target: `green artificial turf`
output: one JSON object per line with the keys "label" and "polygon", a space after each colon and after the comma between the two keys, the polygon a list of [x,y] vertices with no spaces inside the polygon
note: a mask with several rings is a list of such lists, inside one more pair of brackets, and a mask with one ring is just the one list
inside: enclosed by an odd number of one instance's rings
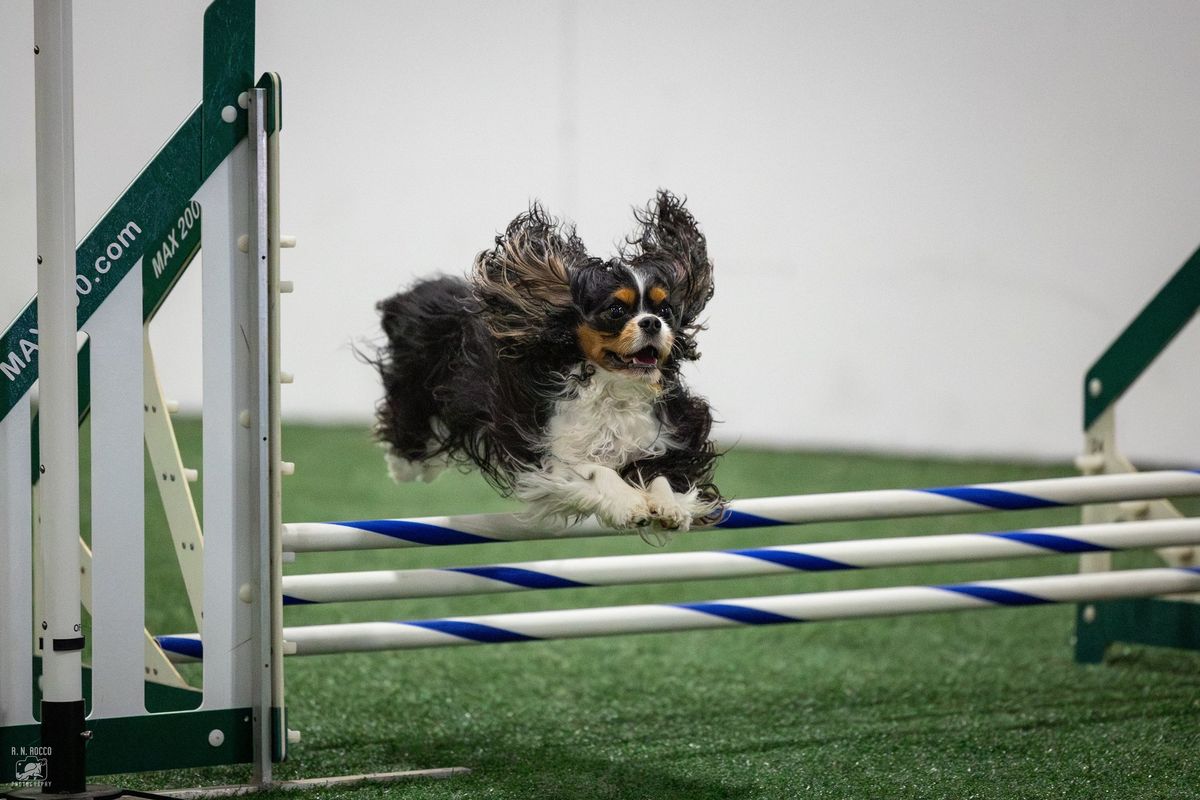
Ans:
{"label": "green artificial turf", "polygon": [[[289,722],[304,735],[276,774],[281,779],[465,765],[473,773],[451,779],[321,791],[322,798],[689,798],[1172,798],[1199,797],[1200,657],[1192,653],[1118,646],[1102,666],[1079,666],[1072,661],[1073,607],[1046,607],[730,630],[290,659],[286,670]],[[287,624],[414,618],[593,605],[679,601],[1071,572],[1073,557],[683,583],[291,608]],[[287,426],[283,454],[298,467],[284,485],[285,520],[300,521],[511,510],[477,475],[447,474],[433,484],[392,485],[364,428]],[[1038,465],[736,449],[721,464],[717,483],[731,497],[998,481],[1073,474],[1067,465]],[[1078,522],[1077,510],[1055,510],[688,534],[672,543],[669,550],[710,549],[853,538],[990,530]],[[654,552],[636,537],[299,556],[288,572],[443,566],[617,553]],[[156,533],[147,557],[154,593],[148,624],[159,634],[191,628],[161,517],[151,516]],[[142,789],[245,781],[249,772],[241,767],[132,776],[122,779]],[[187,464],[198,463],[199,425],[185,420],[177,425]],[[1147,554],[1119,558],[1121,567],[1154,564]]]}

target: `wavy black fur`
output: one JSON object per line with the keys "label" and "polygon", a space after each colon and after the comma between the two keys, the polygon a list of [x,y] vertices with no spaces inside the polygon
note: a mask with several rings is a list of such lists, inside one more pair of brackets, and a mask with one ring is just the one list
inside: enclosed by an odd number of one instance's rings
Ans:
{"label": "wavy black fur", "polygon": [[511,493],[516,475],[539,467],[547,423],[555,402],[589,379],[595,369],[580,353],[576,330],[583,316],[589,282],[601,281],[622,265],[660,274],[667,283],[676,312],[674,346],[661,367],[661,391],[654,411],[677,445],[662,456],[626,463],[619,471],[625,479],[645,483],[662,474],[679,493],[697,486],[705,500],[721,500],[712,478],[718,453],[709,438],[713,419],[707,401],[688,392],[679,373],[681,362],[698,358],[693,335],[702,327],[697,319],[712,294],[712,273],[703,236],[681,200],[662,190],[646,208],[634,211],[641,228],[618,258],[606,262],[588,255],[573,229],[557,221],[536,204],[513,221],[491,249],[478,255],[470,281],[448,276],[426,280],[377,304],[387,341],[373,361],[382,378],[384,396],[377,408],[376,436],[402,458],[420,462],[439,456],[474,465],[504,494]]}

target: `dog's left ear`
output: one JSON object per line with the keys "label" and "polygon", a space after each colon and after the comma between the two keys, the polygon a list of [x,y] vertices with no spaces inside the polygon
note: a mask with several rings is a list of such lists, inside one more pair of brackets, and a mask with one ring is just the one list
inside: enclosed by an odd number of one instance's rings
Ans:
{"label": "dog's left ear", "polygon": [[712,265],[708,257],[705,237],[699,230],[695,219],[685,207],[685,202],[668,191],[660,189],[655,198],[643,209],[635,209],[635,218],[643,226],[639,233],[627,242],[638,249],[631,260],[631,264],[654,263],[664,265],[671,273],[676,285],[677,309],[683,326],[692,326],[714,293]]}

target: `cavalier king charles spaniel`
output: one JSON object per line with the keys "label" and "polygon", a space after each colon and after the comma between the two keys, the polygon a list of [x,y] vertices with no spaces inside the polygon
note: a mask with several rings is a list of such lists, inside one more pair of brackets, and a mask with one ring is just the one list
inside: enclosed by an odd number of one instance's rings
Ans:
{"label": "cavalier king charles spaniel", "polygon": [[703,327],[698,318],[714,291],[705,238],[682,200],[662,189],[646,208],[634,210],[639,228],[608,261],[588,254],[572,225],[560,223],[537,204],[513,220],[491,249],[479,253],[468,279],[443,276],[423,281],[377,304],[387,341],[374,360],[386,394],[377,406],[376,436],[386,449],[391,474],[397,481],[433,479],[450,462],[475,465],[495,487],[526,502],[534,517],[568,523],[592,515],[614,529],[638,529],[649,542],[662,543],[667,534],[714,522],[723,502],[712,478],[718,453],[709,437],[713,418],[706,400],[689,392],[680,375],[681,364],[698,358],[695,336]]}

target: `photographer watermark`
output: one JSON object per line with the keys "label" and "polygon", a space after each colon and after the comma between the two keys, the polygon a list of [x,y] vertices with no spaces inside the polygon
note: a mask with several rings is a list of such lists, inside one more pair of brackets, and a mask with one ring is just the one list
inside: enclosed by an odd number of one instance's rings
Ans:
{"label": "photographer watermark", "polygon": [[13,769],[9,776],[19,787],[41,787],[48,779],[48,757],[52,755],[50,747],[11,747]]}

